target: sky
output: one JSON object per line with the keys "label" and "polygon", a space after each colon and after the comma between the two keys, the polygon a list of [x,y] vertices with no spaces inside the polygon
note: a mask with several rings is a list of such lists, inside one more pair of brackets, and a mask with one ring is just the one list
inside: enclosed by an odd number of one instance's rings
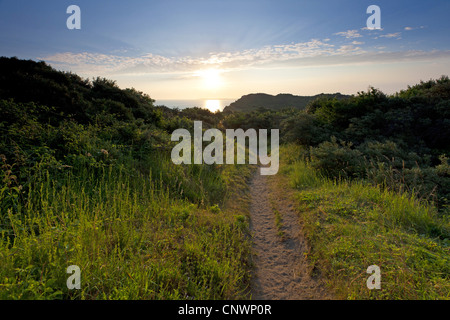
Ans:
{"label": "sky", "polygon": [[[114,80],[123,88],[132,87],[148,94],[154,99],[233,99],[251,93],[310,95],[339,92],[352,95],[373,85],[389,95],[424,80],[450,74],[450,0],[417,1],[351,0],[306,1],[300,0],[178,0],[122,1],[48,0],[44,1],[0,0],[0,56],[15,56],[23,59],[42,60],[59,70],[74,72],[85,78],[103,77]],[[367,29],[367,20],[371,15],[366,12],[369,5],[378,5],[381,11],[381,30]],[[81,29],[68,29],[66,22],[71,16],[66,9],[71,5],[77,5],[81,9],[80,22]]]}

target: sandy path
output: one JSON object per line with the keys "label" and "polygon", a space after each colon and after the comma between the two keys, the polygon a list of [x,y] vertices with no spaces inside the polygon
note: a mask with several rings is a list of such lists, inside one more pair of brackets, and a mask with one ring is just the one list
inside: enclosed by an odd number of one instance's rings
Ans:
{"label": "sandy path", "polygon": [[[285,181],[280,175],[272,176],[261,176],[258,169],[250,185],[251,191],[251,200],[250,209],[251,221],[250,226],[253,237],[255,270],[253,275],[252,292],[252,299],[284,300],[331,299],[320,279],[311,278],[305,254],[308,250],[306,242],[301,233],[301,229],[290,190]],[[275,214],[276,210],[281,215],[283,236],[278,235],[279,230],[275,222]]]}

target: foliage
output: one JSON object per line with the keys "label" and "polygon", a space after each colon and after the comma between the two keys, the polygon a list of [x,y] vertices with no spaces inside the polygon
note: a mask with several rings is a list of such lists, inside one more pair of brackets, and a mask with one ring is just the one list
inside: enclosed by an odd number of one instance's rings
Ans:
{"label": "foliage", "polygon": [[[183,111],[154,106],[150,97],[134,89],[120,89],[114,81],[102,78],[85,80],[73,74],[56,71],[44,63],[0,58],[2,73],[0,77],[0,256],[0,299],[229,299],[246,297],[249,278],[249,265],[248,217],[229,206],[230,200],[241,198],[235,191],[244,192],[250,173],[247,167],[240,166],[174,165],[169,157],[174,142],[169,141],[171,132],[180,127],[192,130],[194,120],[203,120],[206,128],[220,123],[221,115],[197,108]],[[82,290],[68,290],[66,268],[73,264],[81,268]]]}
{"label": "foliage", "polygon": [[[446,77],[421,83],[389,96],[374,88],[352,96],[320,95],[305,102],[300,110],[291,104],[290,95],[280,95],[275,107],[270,100],[244,108],[246,112],[213,113],[199,108],[177,110],[155,105],[149,96],[132,88],[121,90],[114,81],[102,78],[88,80],[71,73],[56,71],[45,63],[0,57],[0,260],[0,299],[229,299],[246,297],[250,272],[249,255],[247,181],[252,171],[252,166],[208,165],[177,166],[170,161],[170,133],[179,128],[193,130],[193,120],[203,121],[203,129],[280,129],[280,139],[286,145],[280,159],[291,164],[284,169],[292,176],[293,186],[299,189],[299,207],[307,213],[303,217],[308,238],[313,247],[309,258],[336,284],[345,298],[448,298],[450,166],[448,162],[450,150],[450,79]],[[357,283],[365,272],[361,267],[379,262],[385,273],[386,288],[380,293],[364,291]],[[69,291],[65,285],[67,265],[81,266],[84,282],[81,291]]]}
{"label": "foliage", "polygon": [[280,128],[281,142],[298,144],[308,149],[302,153],[311,162],[311,166],[334,179],[344,178],[363,179],[377,185],[382,185],[391,190],[414,193],[421,199],[432,201],[441,209],[449,205],[450,193],[448,177],[438,166],[445,165],[441,160],[450,156],[450,93],[450,79],[444,76],[439,79],[424,82],[389,96],[371,86],[366,92],[359,92],[353,96],[341,98],[321,96],[309,102],[305,110],[289,109],[287,104],[284,109],[260,109],[248,112],[225,114],[223,122],[225,126],[235,128]]}
{"label": "foliage", "polygon": [[[348,299],[401,299],[406,300],[429,299],[447,299],[450,293],[450,250],[450,222],[447,215],[440,214],[435,206],[423,203],[415,196],[379,188],[360,180],[355,181],[341,179],[338,183],[323,176],[308,163],[299,159],[282,165],[282,171],[289,175],[292,187],[297,189],[296,197],[304,232],[310,246],[308,256],[313,272],[321,273],[339,298]],[[369,290],[366,285],[367,276],[366,269],[372,265],[378,265],[381,270],[381,290]],[[282,152],[290,153],[293,146],[284,146]]]}

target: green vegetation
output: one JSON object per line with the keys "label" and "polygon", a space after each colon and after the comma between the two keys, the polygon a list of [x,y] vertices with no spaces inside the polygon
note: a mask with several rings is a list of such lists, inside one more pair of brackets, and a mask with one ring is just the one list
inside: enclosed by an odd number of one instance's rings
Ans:
{"label": "green vegetation", "polygon": [[321,97],[310,102],[304,111],[291,108],[279,110],[262,109],[244,113],[233,113],[224,115],[222,122],[228,128],[280,128],[280,137],[283,143],[293,143],[303,147],[301,155],[309,159],[312,167],[332,179],[365,180],[381,187],[400,192],[414,193],[418,198],[434,203],[442,213],[448,209],[450,194],[450,168],[448,162],[450,151],[450,79],[444,76],[439,79],[420,83],[396,94],[389,96],[374,88],[343,99]]}
{"label": "green vegetation", "polygon": [[[249,266],[248,214],[233,207],[245,204],[246,181],[253,170],[247,166],[175,166],[170,159],[171,143],[170,134],[174,128],[193,129],[193,120],[206,120],[203,127],[218,123],[221,117],[201,108],[181,111],[154,106],[151,98],[133,89],[120,90],[115,83],[106,79],[84,80],[75,75],[55,71],[44,63],[1,58],[0,121],[0,168],[0,261],[0,299],[232,299],[246,297],[249,278]],[[81,269],[81,290],[68,290],[66,268],[77,264]]]}
{"label": "green vegetation", "polygon": [[[299,212],[311,250],[308,257],[315,270],[324,276],[341,299],[450,299],[450,165],[450,80],[446,77],[421,83],[393,95],[387,95],[373,88],[349,97],[326,95],[311,98],[301,107],[291,104],[289,95],[281,95],[275,105],[272,98],[257,104],[245,104],[243,112],[214,113],[198,108],[175,110],[158,105],[147,95],[133,89],[121,89],[111,80],[100,78],[88,80],[73,74],[56,71],[43,62],[24,61],[13,58],[0,58],[0,261],[0,299],[234,299],[247,297],[251,270],[247,181],[255,168],[247,165],[174,165],[169,158],[174,142],[169,141],[171,133],[180,127],[193,131],[193,120],[202,120],[204,131],[210,128],[279,129],[282,142],[280,174],[287,174],[297,195]],[[382,290],[367,290],[367,267],[374,264],[381,266]],[[68,290],[66,267],[77,264],[81,269],[81,290]],[[281,237],[283,223],[281,215],[274,208],[274,215]]]}
{"label": "green vegetation", "polygon": [[[421,83],[389,96],[374,88],[344,99],[321,97],[309,103],[304,111],[291,108],[272,110],[263,109],[226,115],[223,122],[226,126],[248,128],[279,128],[283,145],[280,155],[281,166],[280,173],[290,176],[292,188],[297,189],[298,209],[311,250],[308,256],[314,270],[324,276],[339,298],[350,299],[450,299],[450,167],[448,161],[450,153],[450,79],[444,76],[439,79]],[[369,276],[366,271],[371,264],[381,267],[381,290],[368,290],[365,282]]]}
{"label": "green vegetation", "polygon": [[[450,299],[450,223],[448,217],[443,218],[435,207],[422,203],[413,195],[381,189],[363,181],[351,181],[347,180],[335,181],[320,175],[307,161],[299,160],[284,167],[283,171],[290,176],[292,187],[298,189],[297,198],[306,236],[311,246],[308,258],[315,270],[319,270],[327,279],[340,298],[351,299]],[[368,277],[366,270],[369,265],[378,265],[381,269],[381,290],[368,290],[365,283]]]}
{"label": "green vegetation", "polygon": [[[16,212],[9,209],[3,220],[2,240],[0,249],[2,262],[0,273],[2,281],[0,298],[27,299],[81,298],[86,299],[202,299],[239,297],[243,295],[247,279],[246,270],[246,259],[249,249],[245,237],[246,227],[231,213],[202,207],[184,199],[179,199],[159,180],[152,180],[148,175],[127,172],[121,168],[116,169],[112,166],[98,171],[87,168],[73,168],[67,171],[65,179],[55,180],[48,171],[44,171],[36,182],[24,189],[28,199],[26,205]],[[68,276],[64,270],[71,265],[79,265],[82,273],[82,290],[68,290],[65,284]]]}

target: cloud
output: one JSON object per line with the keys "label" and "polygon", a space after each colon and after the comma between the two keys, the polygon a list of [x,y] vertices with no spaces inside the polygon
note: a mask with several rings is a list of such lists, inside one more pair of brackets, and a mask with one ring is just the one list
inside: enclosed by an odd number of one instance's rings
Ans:
{"label": "cloud", "polygon": [[380,38],[384,37],[385,38],[392,38],[401,39],[401,32],[397,32],[395,33],[391,33],[387,34],[379,35]]}
{"label": "cloud", "polygon": [[[371,65],[397,63],[412,62],[435,62],[439,59],[444,59],[449,62],[450,56],[450,50],[440,51],[441,50],[431,51],[412,50],[410,51],[394,51],[396,52],[383,51],[384,47],[378,47],[379,51],[365,52],[350,55],[345,54],[330,56],[325,56],[310,58],[297,59],[284,62],[285,66],[290,68],[295,67],[317,67],[321,66],[366,65]],[[346,46],[340,49],[343,52],[348,51],[350,48]],[[277,66],[283,65],[282,63]]]}
{"label": "cloud", "polygon": [[[327,65],[348,65],[364,63],[372,64],[377,63],[386,63],[408,61],[429,61],[440,58],[450,59],[450,51],[407,51],[389,52],[386,47],[375,47],[369,51],[360,47],[364,42],[354,40],[350,44],[336,45],[324,40],[313,39],[306,42],[266,46],[259,48],[230,52],[211,52],[202,57],[183,56],[179,57],[168,57],[151,53],[135,56],[129,55],[125,52],[121,54],[104,54],[88,52],[76,53],[67,52],[50,55],[38,58],[47,62],[58,69],[75,72],[83,76],[110,76],[127,75],[144,76],[149,75],[181,79],[191,77],[201,70],[215,69],[227,71],[245,70],[255,68],[287,67],[287,68],[320,66]],[[401,32],[379,35],[386,38],[400,38]]]}
{"label": "cloud", "polygon": [[78,72],[83,72],[88,71],[92,73],[120,73],[126,70],[126,72],[138,72],[142,68],[143,73],[152,72],[168,73],[177,71],[180,69],[188,70],[190,66],[198,64],[194,59],[188,57],[184,57],[176,59],[152,54],[151,53],[135,57],[110,54],[110,55],[86,52],[78,53],[64,52],[66,53],[59,53],[40,58],[38,59],[46,61],[53,65]]}
{"label": "cloud", "polygon": [[342,36],[348,39],[350,39],[362,37],[361,33],[360,35],[358,31],[359,30],[347,30],[349,31],[340,32],[333,34],[336,35]]}
{"label": "cloud", "polygon": [[418,29],[422,29],[426,28],[424,26],[416,27],[411,27],[407,26],[403,29],[406,31],[410,31]]}
{"label": "cloud", "polygon": [[154,73],[175,73],[192,72],[208,68],[234,69],[238,68],[256,66],[270,63],[302,58],[308,58],[320,56],[349,54],[353,54],[360,49],[352,46],[337,48],[333,45],[317,39],[313,39],[307,42],[267,46],[259,48],[233,52],[213,52],[203,57],[195,58],[189,56],[183,57],[165,57],[160,55],[148,54],[134,57],[110,54],[112,55],[85,52],[81,53],[59,53],[37,58],[48,62],[54,66],[64,70],[68,70],[80,73],[120,74],[131,73],[137,74]]}
{"label": "cloud", "polygon": [[375,29],[366,27],[362,27],[364,28],[361,28],[361,30],[368,31],[374,31],[374,32],[378,31],[382,31],[384,30],[383,28]]}

